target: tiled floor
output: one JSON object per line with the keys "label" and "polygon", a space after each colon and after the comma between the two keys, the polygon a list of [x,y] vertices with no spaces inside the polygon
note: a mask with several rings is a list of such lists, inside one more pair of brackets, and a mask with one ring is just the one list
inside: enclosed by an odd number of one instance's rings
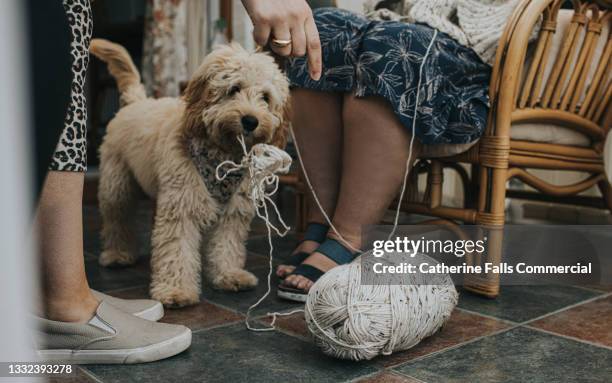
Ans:
{"label": "tiled floor", "polygon": [[[248,268],[261,278],[259,286],[255,291],[236,293],[223,293],[205,286],[200,305],[188,308],[168,311],[162,321],[185,324],[194,331],[193,344],[187,352],[162,362],[129,366],[86,366],[72,382],[326,382],[350,381],[386,383],[443,382],[612,382],[612,292],[603,289],[561,286],[504,287],[498,299],[492,301],[460,291],[460,303],[449,321],[441,331],[410,350],[360,363],[341,361],[324,356],[310,340],[302,313],[279,319],[276,332],[254,333],[247,330],[243,323],[248,307],[266,291],[265,279],[268,271],[266,238],[260,235],[250,238]],[[100,251],[99,231],[100,221],[95,208],[85,208],[87,272],[92,287],[125,298],[143,297],[147,296],[150,206],[144,204],[139,212],[139,236],[142,241],[142,258],[136,266],[124,269],[104,269],[97,264],[96,258]],[[257,325],[265,326],[268,320],[264,314],[269,311],[289,311],[300,306],[280,300],[273,295],[255,313]],[[278,254],[287,254],[295,244],[295,237],[274,240]]]}

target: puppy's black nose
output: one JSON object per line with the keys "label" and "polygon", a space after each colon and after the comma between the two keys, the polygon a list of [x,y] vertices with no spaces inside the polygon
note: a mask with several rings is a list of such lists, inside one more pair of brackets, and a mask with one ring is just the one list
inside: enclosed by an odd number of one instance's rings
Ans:
{"label": "puppy's black nose", "polygon": [[246,115],[241,118],[241,122],[243,127],[245,131],[250,132],[251,132],[256,129],[259,124],[259,122],[257,118],[251,115]]}

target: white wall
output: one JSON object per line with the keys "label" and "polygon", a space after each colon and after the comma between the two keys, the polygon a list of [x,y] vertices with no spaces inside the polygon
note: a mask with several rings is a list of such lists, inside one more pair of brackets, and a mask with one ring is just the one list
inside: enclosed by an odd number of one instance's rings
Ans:
{"label": "white wall", "polygon": [[247,13],[240,0],[233,0],[233,39],[248,50],[255,50],[255,43],[252,35],[253,29],[253,25]]}
{"label": "white wall", "polygon": [[24,2],[17,0],[2,0],[0,4],[0,51],[5,59],[0,60],[0,137],[0,174],[3,178],[0,184],[0,256],[2,260],[0,270],[0,302],[2,306],[0,317],[0,361],[31,361],[30,338],[28,328],[32,298],[32,286],[37,280],[31,249],[31,238],[28,234],[31,214],[28,207],[31,199],[30,188],[31,169],[29,160],[31,143],[27,143],[30,131],[26,113],[26,98],[27,80],[23,68],[27,68],[25,55],[27,50],[22,21],[22,6]]}

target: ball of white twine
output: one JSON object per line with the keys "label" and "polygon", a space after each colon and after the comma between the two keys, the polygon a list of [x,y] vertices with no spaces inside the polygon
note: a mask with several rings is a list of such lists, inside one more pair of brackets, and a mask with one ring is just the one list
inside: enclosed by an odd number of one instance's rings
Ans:
{"label": "ball of white twine", "polygon": [[411,348],[427,337],[438,331],[450,316],[457,303],[458,295],[449,274],[406,274],[405,285],[361,285],[361,263],[358,259],[352,263],[337,267],[327,272],[313,285],[308,296],[305,308],[306,322],[315,342],[325,354],[338,358],[352,360],[368,360],[382,354],[386,355]]}

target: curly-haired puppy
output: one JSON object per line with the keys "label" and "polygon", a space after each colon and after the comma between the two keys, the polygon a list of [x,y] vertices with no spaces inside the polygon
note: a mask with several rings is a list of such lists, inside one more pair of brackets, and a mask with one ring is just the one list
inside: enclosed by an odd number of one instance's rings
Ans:
{"label": "curly-haired puppy", "polygon": [[152,234],[151,296],[168,306],[183,306],[199,302],[201,262],[200,250],[204,250],[205,270],[215,288],[233,291],[255,287],[258,278],[244,269],[246,253],[245,244],[251,220],[254,216],[254,207],[245,194],[247,179],[238,175],[223,183],[215,181],[214,170],[220,162],[228,159],[239,162],[242,152],[237,138],[241,133],[249,147],[259,142],[284,147],[289,120],[289,83],[270,55],[263,53],[250,53],[235,45],[221,47],[207,56],[188,84],[183,98],[147,99],[138,73],[127,51],[122,46],[103,40],[92,40],[90,52],[107,63],[118,84],[123,107],[109,124],[100,152],[100,171],[99,200],[103,223],[102,234],[105,246],[99,260],[102,265],[127,265],[136,262],[135,239],[130,229],[138,186],[157,203]]}

